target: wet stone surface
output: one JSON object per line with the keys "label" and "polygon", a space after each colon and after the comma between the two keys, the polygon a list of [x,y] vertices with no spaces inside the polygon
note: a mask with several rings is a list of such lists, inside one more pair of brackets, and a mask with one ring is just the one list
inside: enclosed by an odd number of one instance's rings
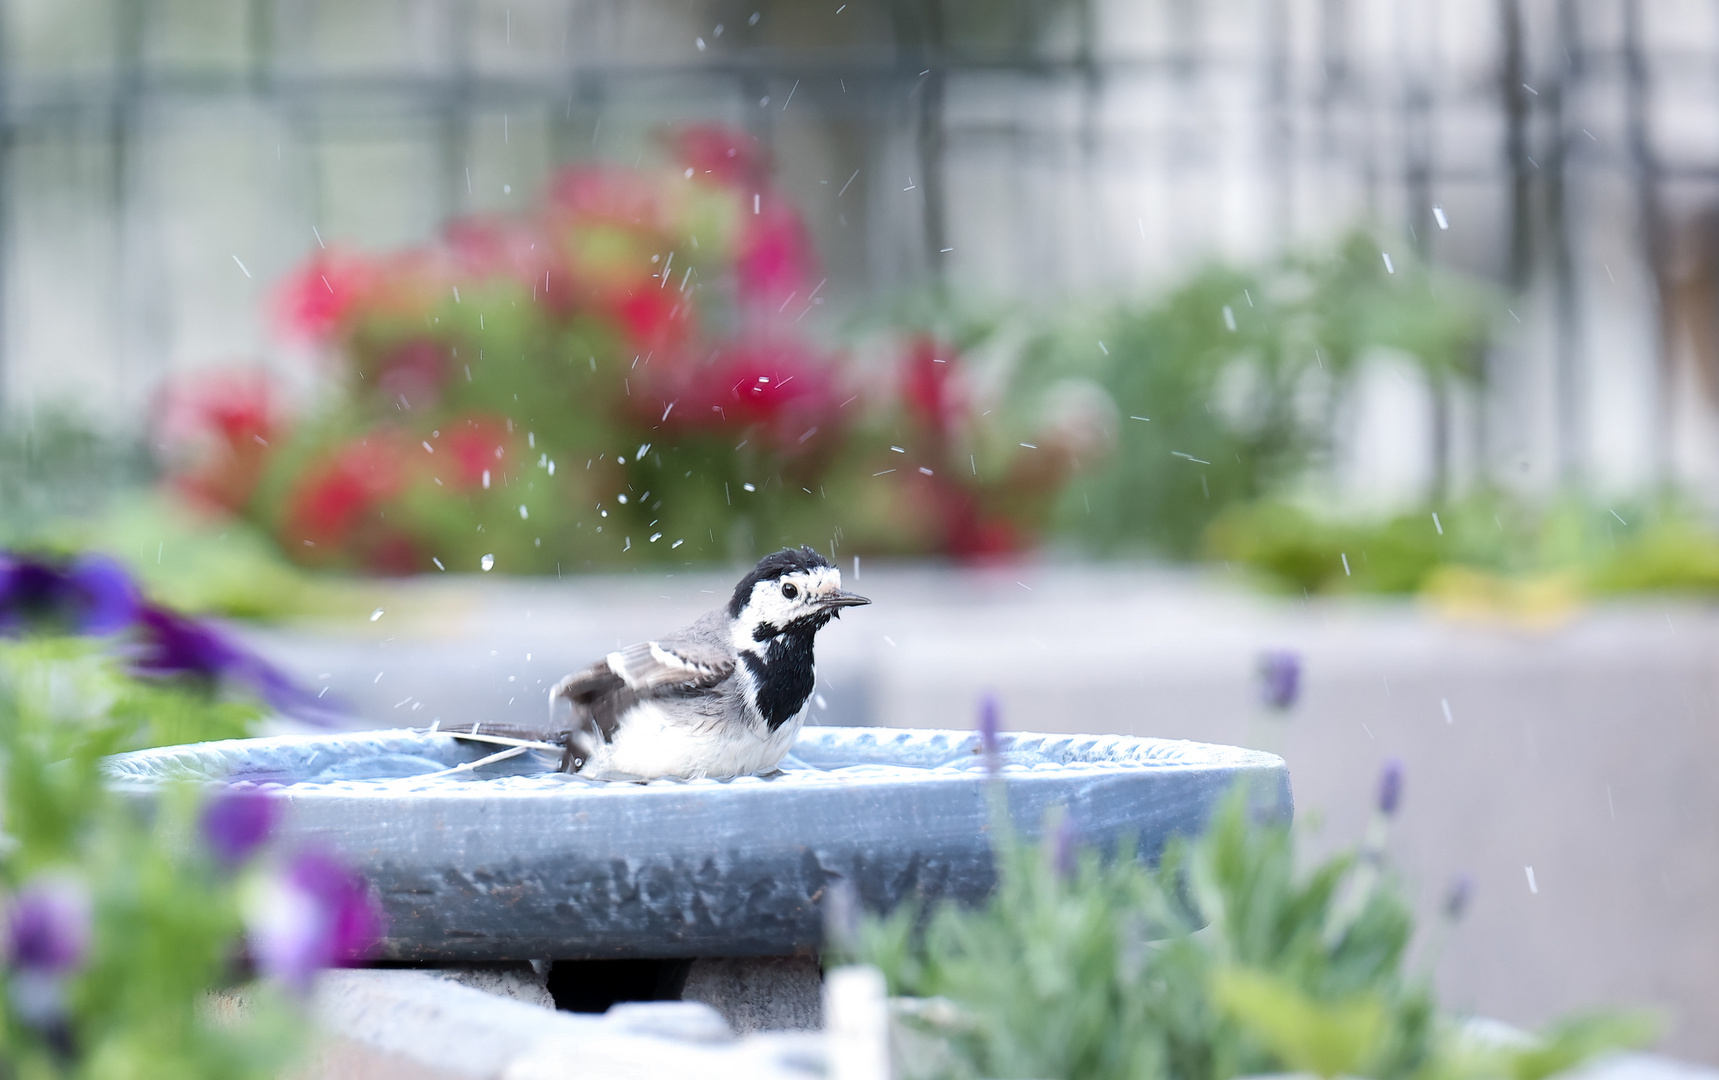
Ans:
{"label": "wet stone surface", "polygon": [[[392,960],[447,961],[812,955],[822,944],[822,902],[835,882],[847,882],[867,908],[884,911],[909,898],[979,902],[995,883],[988,840],[988,765],[972,733],[868,728],[812,728],[804,732],[781,771],[764,778],[610,783],[559,774],[548,756],[535,753],[463,773],[441,772],[494,751],[444,735],[398,731],[244,740],[140,751],[109,760],[109,782],[128,796],[145,801],[176,779],[273,791],[287,803],[282,829],[286,842],[319,844],[365,869],[391,920],[381,954]],[[1010,817],[1022,835],[1036,836],[1049,808],[1065,805],[1085,841],[1107,846],[1128,837],[1146,858],[1155,858],[1171,835],[1197,831],[1229,788],[1244,781],[1259,814],[1287,819],[1292,809],[1286,765],[1273,755],[1226,746],[1119,736],[1016,735],[1001,738],[1000,779]]]}

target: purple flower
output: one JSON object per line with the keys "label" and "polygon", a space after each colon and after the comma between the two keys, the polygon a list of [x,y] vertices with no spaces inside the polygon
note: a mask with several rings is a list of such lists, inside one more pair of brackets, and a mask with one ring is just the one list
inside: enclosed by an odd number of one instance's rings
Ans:
{"label": "purple flower", "polygon": [[230,867],[242,862],[268,839],[278,815],[276,802],[263,792],[229,789],[219,794],[205,806],[200,821],[202,832],[217,860]]}
{"label": "purple flower", "polygon": [[326,723],[334,713],[321,707],[317,699],[297,686],[287,675],[208,624],[153,605],[141,608],[136,620],[141,633],[141,648],[133,658],[133,669],[139,675],[182,676],[214,683],[224,679],[244,685],[277,711],[314,723]]}
{"label": "purple flower", "polygon": [[357,962],[369,955],[385,929],[385,918],[372,899],[365,879],[329,857],[317,853],[302,853],[282,872],[269,881],[253,906],[248,926],[252,955],[262,972],[301,992],[307,991],[318,969]]}
{"label": "purple flower", "polygon": [[1474,887],[1473,879],[1468,874],[1460,874],[1454,879],[1443,903],[1443,910],[1446,918],[1452,922],[1460,921],[1471,904]]}
{"label": "purple flower", "polygon": [[182,675],[214,681],[235,671],[241,664],[245,653],[212,627],[160,607],[148,606],[139,611],[138,622],[142,635],[142,648],[134,660],[134,666],[140,674],[166,675]]}
{"label": "purple flower", "polygon": [[985,757],[987,770],[994,774],[1000,770],[999,743],[1000,721],[1000,703],[994,694],[985,694],[980,703],[980,714],[977,728],[981,750]]}
{"label": "purple flower", "polygon": [[1377,798],[1377,806],[1380,813],[1386,817],[1395,816],[1400,804],[1404,778],[1404,766],[1401,759],[1393,757],[1385,762],[1380,774]]}
{"label": "purple flower", "polygon": [[1296,703],[1299,695],[1301,676],[1301,660],[1299,654],[1290,650],[1279,649],[1262,652],[1257,661],[1261,700],[1267,707],[1282,711],[1292,708]]}
{"label": "purple flower", "polygon": [[29,882],[15,895],[7,913],[7,955],[11,964],[21,971],[53,976],[63,975],[80,967],[88,954],[91,936],[91,905],[87,891],[74,880],[56,876],[42,876]]}
{"label": "purple flower", "polygon": [[42,623],[67,621],[71,599],[71,589],[67,576],[50,564],[37,560],[13,557],[0,558],[0,629],[15,631]]}
{"label": "purple flower", "polygon": [[43,624],[84,634],[101,635],[114,633],[130,625],[139,609],[139,592],[121,564],[104,556],[86,554],[67,568],[47,560],[0,556],[0,630],[13,631]]}
{"label": "purple flower", "polygon": [[85,555],[74,562],[67,577],[77,602],[76,620],[79,633],[94,635],[110,634],[125,629],[137,618],[141,605],[140,592],[120,562],[102,555]]}
{"label": "purple flower", "polygon": [[1081,836],[1080,831],[1071,814],[1064,813],[1055,831],[1053,841],[1053,867],[1058,876],[1065,880],[1072,878],[1075,872]]}

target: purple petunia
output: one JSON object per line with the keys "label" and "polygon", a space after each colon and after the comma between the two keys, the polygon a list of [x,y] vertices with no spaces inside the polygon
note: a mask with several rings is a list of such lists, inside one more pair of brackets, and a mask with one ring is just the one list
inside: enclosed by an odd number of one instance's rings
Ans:
{"label": "purple petunia", "polygon": [[1301,660],[1298,653],[1284,649],[1262,651],[1257,662],[1261,701],[1268,707],[1280,711],[1286,711],[1295,705],[1299,697],[1301,677]]}
{"label": "purple petunia", "polygon": [[244,660],[244,652],[212,627],[156,606],[148,606],[139,611],[138,622],[142,645],[134,660],[134,668],[141,673],[159,675],[182,675],[213,680],[232,673]]}
{"label": "purple petunia", "polygon": [[41,876],[25,884],[14,897],[6,913],[7,957],[14,969],[41,975],[60,976],[79,968],[87,957],[91,938],[91,905],[87,890],[73,879],[57,876]]}
{"label": "purple petunia", "polygon": [[81,634],[104,635],[124,630],[135,618],[139,604],[139,591],[120,563],[101,555],[84,555],[66,567],[43,559],[0,555],[0,631],[13,632],[42,624],[67,628]]}
{"label": "purple petunia", "polygon": [[1385,762],[1380,774],[1377,798],[1377,807],[1380,813],[1387,818],[1395,815],[1400,805],[1404,779],[1404,765],[1401,759],[1392,757]]}
{"label": "purple petunia", "polygon": [[139,608],[136,621],[140,646],[133,659],[134,673],[147,676],[182,676],[212,682],[227,680],[247,687],[272,708],[307,722],[325,722],[333,714],[280,670],[220,632],[216,627],[151,604]]}
{"label": "purple petunia", "polygon": [[73,563],[67,576],[76,599],[76,625],[79,633],[90,635],[107,635],[126,629],[137,617],[141,604],[140,591],[120,562],[102,555],[84,555]]}
{"label": "purple petunia", "polygon": [[275,800],[262,792],[230,789],[216,796],[204,808],[200,821],[202,833],[217,860],[230,867],[244,861],[268,840],[278,816],[278,806]]}
{"label": "purple petunia", "polygon": [[129,630],[136,643],[130,647],[133,674],[148,676],[188,677],[213,683],[225,680],[244,685],[274,709],[308,722],[325,723],[338,715],[294,683],[285,673],[224,635],[211,625],[144,602],[136,583],[119,562],[105,556],[85,554],[68,563],[0,552],[0,635],[41,629],[104,636]]}
{"label": "purple petunia", "polygon": [[247,927],[252,955],[261,971],[299,992],[307,992],[317,970],[358,962],[368,956],[385,930],[385,917],[373,900],[365,878],[331,858],[317,853],[302,853],[268,881],[252,905]]}
{"label": "purple petunia", "polygon": [[67,567],[40,559],[23,559],[14,555],[0,555],[0,633],[12,633],[37,626],[56,626],[88,635],[108,635],[127,628],[138,611],[138,588],[119,563],[102,555],[85,555]]}

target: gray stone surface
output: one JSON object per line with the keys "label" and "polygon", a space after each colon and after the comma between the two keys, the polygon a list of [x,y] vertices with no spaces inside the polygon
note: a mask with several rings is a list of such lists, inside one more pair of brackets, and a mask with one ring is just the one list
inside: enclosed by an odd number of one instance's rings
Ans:
{"label": "gray stone surface", "polygon": [[1564,1074],[1564,1080],[1719,1080],[1718,1070],[1655,1054],[1627,1053],[1609,1056],[1580,1069]]}
{"label": "gray stone surface", "polygon": [[547,987],[547,966],[541,972],[528,962],[502,962],[498,963],[475,963],[427,969],[429,974],[493,995],[548,1009],[555,1008],[554,998]]}
{"label": "gray stone surface", "polygon": [[757,1036],[735,1040],[709,1007],[683,1002],[635,1004],[602,1017],[562,1013],[484,992],[423,970],[329,971],[319,978],[314,1001],[315,1020],[326,1039],[316,1058],[298,1074],[301,1080],[590,1080],[729,1080],[803,1080],[822,1073],[822,1048],[815,1036]]}
{"label": "gray stone surface", "polygon": [[683,1000],[702,1002],[714,1007],[733,1030],[742,1034],[760,1031],[815,1030],[822,1026],[822,977],[819,962],[813,957],[744,957],[740,958],[700,958],[691,965],[682,994]]}
{"label": "gray stone surface", "polygon": [[[1463,925],[1440,941],[1435,964],[1441,995],[1458,1008],[1532,1028],[1563,1012],[1613,1003],[1651,1007],[1667,1019],[1663,1051],[1719,1065],[1719,920],[1712,911],[1719,885],[1719,608],[1705,601],[1643,600],[1459,619],[1419,601],[1369,598],[1304,600],[1253,593],[1219,574],[1170,572],[1120,564],[1081,567],[1025,563],[979,571],[866,564],[856,586],[876,603],[819,635],[819,717],[910,727],[969,728],[981,692],[1000,694],[1006,727],[1041,731],[1126,733],[1249,745],[1282,753],[1291,764],[1299,817],[1324,824],[1307,835],[1317,849],[1349,843],[1364,830],[1380,761],[1395,754],[1407,763],[1406,803],[1391,835],[1392,856],[1430,919],[1454,873],[1473,874],[1476,899]],[[384,619],[318,627],[316,636],[284,628],[243,632],[306,679],[354,702],[370,725],[507,713],[538,717],[547,682],[617,646],[685,623],[733,586],[729,573],[680,570],[561,581],[490,578],[420,582],[387,600]],[[1286,717],[1266,717],[1256,703],[1253,665],[1261,648],[1295,648],[1306,658],[1303,702]]]}
{"label": "gray stone surface", "polygon": [[[287,807],[277,831],[284,842],[328,848],[364,869],[389,915],[383,958],[439,961],[809,954],[822,944],[824,895],[842,881],[871,909],[889,910],[905,899],[978,901],[995,882],[989,843],[988,768],[971,733],[818,727],[802,734],[783,770],[769,777],[640,784],[591,781],[553,771],[553,762],[518,759],[476,774],[436,775],[438,769],[491,752],[445,735],[400,731],[248,740],[141,751],[111,759],[108,776],[120,790],[142,800],[183,779],[257,784],[277,792]],[[1065,806],[1089,842],[1110,845],[1125,837],[1150,858],[1175,834],[1197,831],[1233,784],[1246,783],[1261,813],[1288,819],[1291,809],[1287,770],[1273,754],[1178,741],[1017,733],[1000,740],[1001,785],[1014,828],[1035,836],[1051,806]]]}
{"label": "gray stone surface", "polygon": [[708,1043],[725,1043],[734,1040],[736,1029],[729,1024],[720,1010],[701,1000],[685,1000],[677,1002],[624,1002],[613,1005],[603,1015],[606,1022],[613,1028],[629,1034],[671,1039],[683,1042]]}

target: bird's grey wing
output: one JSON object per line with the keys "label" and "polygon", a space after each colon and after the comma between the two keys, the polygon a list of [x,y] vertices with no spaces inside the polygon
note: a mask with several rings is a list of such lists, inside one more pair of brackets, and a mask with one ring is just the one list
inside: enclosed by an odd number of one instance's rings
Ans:
{"label": "bird's grey wing", "polygon": [[710,616],[689,628],[658,640],[635,643],[611,653],[605,659],[563,679],[551,694],[551,701],[564,696],[605,742],[610,741],[621,716],[641,699],[694,692],[717,686],[732,675],[736,661]]}
{"label": "bird's grey wing", "polygon": [[694,690],[717,685],[734,671],[735,659],[732,649],[724,649],[721,642],[706,640],[688,631],[674,637],[637,643],[610,654],[605,661],[610,670],[629,688],[641,696],[652,696],[655,692]]}

